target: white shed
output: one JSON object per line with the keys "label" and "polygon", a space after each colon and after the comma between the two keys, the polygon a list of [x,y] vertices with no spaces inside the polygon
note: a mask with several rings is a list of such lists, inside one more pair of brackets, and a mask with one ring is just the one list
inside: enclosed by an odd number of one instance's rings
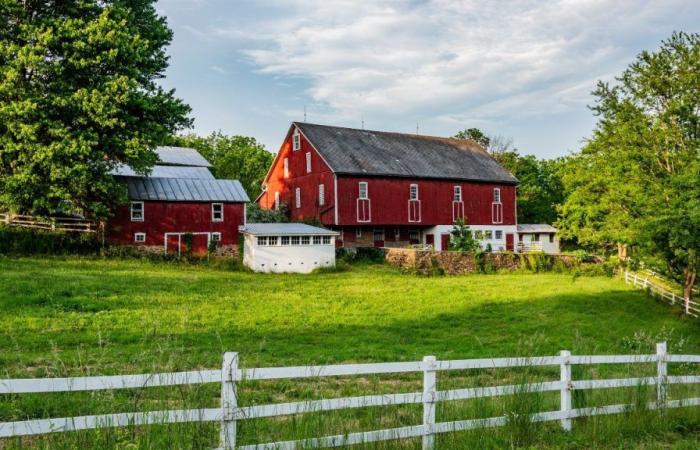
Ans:
{"label": "white shed", "polygon": [[243,263],[257,272],[284,272],[307,273],[321,267],[335,267],[335,239],[339,233],[326,229],[299,223],[249,223],[239,228],[244,240]]}
{"label": "white shed", "polygon": [[556,254],[560,253],[559,243],[559,239],[557,235],[557,229],[547,224],[519,224],[517,227],[518,240],[516,248],[518,252],[526,253],[532,251],[541,251],[548,254]]}

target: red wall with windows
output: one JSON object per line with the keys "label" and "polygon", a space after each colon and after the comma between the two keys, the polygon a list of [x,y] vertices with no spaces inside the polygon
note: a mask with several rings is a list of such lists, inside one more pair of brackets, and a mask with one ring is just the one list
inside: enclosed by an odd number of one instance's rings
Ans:
{"label": "red wall with windows", "polygon": [[[454,186],[461,186],[464,213],[468,224],[494,224],[492,215],[494,188],[500,188],[500,195],[503,225],[512,225],[516,224],[515,213],[515,185],[483,183],[474,183],[459,181],[372,177],[360,177],[338,176],[339,225],[404,225],[427,226],[453,223],[453,202]],[[370,222],[359,222],[357,218],[359,187],[359,182],[367,182],[370,214]],[[411,184],[417,184],[420,204],[420,222],[409,222],[409,193]],[[410,204],[412,215],[416,218],[417,203]],[[360,201],[360,209],[366,208],[366,202]]]}
{"label": "red wall with windows", "polygon": [[[334,223],[335,214],[334,209],[334,174],[309,142],[300,134],[301,149],[293,151],[293,130],[289,131],[269,172],[265,182],[267,188],[258,199],[258,203],[262,208],[275,209],[275,192],[280,192],[280,203],[286,204],[291,214],[292,221],[314,218],[318,218],[322,223],[330,225]],[[319,184],[324,184],[324,205],[319,204]],[[295,197],[295,191],[299,187],[301,200],[300,207],[296,208]],[[307,173],[307,153],[311,153],[311,171]],[[288,178],[284,176],[284,158],[288,158]]]}
{"label": "red wall with windows", "polygon": [[[164,233],[177,232],[221,232],[221,245],[237,245],[239,240],[239,226],[244,224],[245,207],[243,203],[223,203],[224,218],[223,222],[212,222],[212,203],[184,202],[162,202],[144,201],[144,221],[131,221],[130,204],[120,206],[115,210],[115,215],[108,223],[107,235],[110,242],[116,245],[133,245],[164,246]],[[206,252],[206,239],[194,237],[194,251],[198,253]],[[146,241],[142,243],[135,243],[135,233],[146,233]]]}

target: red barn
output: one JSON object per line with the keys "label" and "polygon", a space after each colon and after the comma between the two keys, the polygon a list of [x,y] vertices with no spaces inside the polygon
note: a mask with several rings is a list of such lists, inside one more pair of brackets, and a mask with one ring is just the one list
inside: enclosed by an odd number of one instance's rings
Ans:
{"label": "red barn", "polygon": [[340,231],[339,246],[404,246],[410,243],[432,244],[438,250],[446,248],[455,220],[464,218],[483,247],[489,243],[494,250],[512,250],[516,233],[516,179],[498,163],[475,141],[337,127],[295,122],[291,127],[263,183],[263,192],[257,200],[261,207],[272,209],[286,203],[294,221],[316,218],[325,226]]}
{"label": "red barn", "polygon": [[246,203],[250,200],[238,180],[216,180],[209,170],[210,164],[194,149],[174,147],[158,147],[159,162],[148,176],[140,176],[128,167],[120,167],[114,172],[128,187],[129,204],[118,207],[113,218],[108,223],[107,234],[111,244],[135,246],[147,251],[170,252],[185,252],[188,235],[192,234],[192,250],[194,254],[205,254],[211,241],[217,241],[217,254],[234,254],[238,252],[239,226],[245,225]]}

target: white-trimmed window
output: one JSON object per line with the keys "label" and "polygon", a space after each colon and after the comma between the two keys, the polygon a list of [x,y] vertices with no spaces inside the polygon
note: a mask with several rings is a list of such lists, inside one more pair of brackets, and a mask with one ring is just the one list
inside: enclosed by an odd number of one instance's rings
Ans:
{"label": "white-trimmed window", "polygon": [[219,232],[213,232],[211,235],[211,240],[215,242],[217,242],[221,241],[221,233]]}
{"label": "white-trimmed window", "polygon": [[284,178],[288,178],[289,176],[289,160],[288,158],[284,158],[283,163],[284,174]]}
{"label": "white-trimmed window", "polygon": [[477,240],[483,240],[484,236],[484,232],[481,230],[475,230],[474,233],[474,238]]}
{"label": "white-trimmed window", "polygon": [[316,245],[320,245],[321,243],[321,236],[313,236],[313,244]]}
{"label": "white-trimmed window", "polygon": [[374,229],[373,232],[373,240],[376,241],[383,241],[384,239],[384,230],[382,229]]}
{"label": "white-trimmed window", "polygon": [[293,151],[298,151],[301,147],[300,133],[298,129],[295,129],[295,130],[293,134]]}
{"label": "white-trimmed window", "polygon": [[130,213],[131,221],[137,221],[139,222],[144,221],[144,202],[130,202]]}
{"label": "white-trimmed window", "polygon": [[495,233],[495,239],[498,240],[502,240],[503,236],[502,234],[503,234],[502,230],[496,230]]}
{"label": "white-trimmed window", "polygon": [[419,198],[418,184],[412,184],[410,185],[409,194],[410,194],[409,199],[412,200],[418,200]]}
{"label": "white-trimmed window", "polygon": [[258,236],[257,239],[257,245],[260,246],[267,246],[267,236]]}
{"label": "white-trimmed window", "polygon": [[137,243],[144,243],[146,240],[146,234],[141,232],[139,232],[134,234],[134,241]]}
{"label": "white-trimmed window", "polygon": [[322,236],[322,239],[323,245],[330,245],[331,243],[331,236]]}
{"label": "white-trimmed window", "polygon": [[307,152],[305,155],[306,161],[306,169],[307,175],[309,172],[310,174],[312,170],[311,157],[311,152]]}
{"label": "white-trimmed window", "polygon": [[356,236],[356,238],[361,238],[362,236],[362,229],[360,228],[356,228],[355,232]]}
{"label": "white-trimmed window", "polygon": [[274,246],[278,245],[278,236],[268,236],[268,246]]}
{"label": "white-trimmed window", "polygon": [[453,195],[453,201],[456,202],[462,202],[462,187],[460,186],[454,186]]}
{"label": "white-trimmed window", "polygon": [[224,211],[223,204],[221,203],[212,203],[212,222],[223,222],[224,220]]}
{"label": "white-trimmed window", "polygon": [[533,238],[531,239],[535,242],[539,242],[540,240],[540,235],[539,233],[535,233],[534,235],[533,233]]}
{"label": "white-trimmed window", "polygon": [[311,236],[301,236],[301,245],[310,245],[311,240],[310,237]]}
{"label": "white-trimmed window", "polygon": [[281,244],[282,246],[286,246],[290,245],[290,236],[281,236]]}
{"label": "white-trimmed window", "polygon": [[295,188],[295,206],[296,208],[300,208],[301,206],[301,191],[299,187]]}
{"label": "white-trimmed window", "polygon": [[279,192],[275,192],[274,197],[274,204],[275,210],[279,210],[280,206],[280,194]]}
{"label": "white-trimmed window", "polygon": [[420,234],[418,230],[409,230],[409,240],[414,241],[419,241],[420,239]]}
{"label": "white-trimmed window", "polygon": [[500,203],[501,201],[501,195],[500,188],[494,188],[493,191],[493,202],[496,203]]}
{"label": "white-trimmed window", "polygon": [[368,199],[368,183],[366,182],[359,182],[358,185],[359,195],[359,199],[364,200]]}
{"label": "white-trimmed window", "polygon": [[487,240],[492,240],[493,238],[493,234],[492,230],[485,230],[484,233],[484,238]]}
{"label": "white-trimmed window", "polygon": [[300,236],[291,236],[291,245],[295,246],[300,244]]}
{"label": "white-trimmed window", "polygon": [[318,189],[318,193],[319,199],[318,197],[319,206],[324,206],[325,204],[325,188],[324,184],[319,184]]}

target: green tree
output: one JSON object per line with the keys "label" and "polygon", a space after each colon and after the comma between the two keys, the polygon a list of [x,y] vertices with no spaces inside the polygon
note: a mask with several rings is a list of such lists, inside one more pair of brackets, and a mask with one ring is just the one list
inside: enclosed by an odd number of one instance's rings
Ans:
{"label": "green tree", "polygon": [[125,163],[141,172],[146,172],[156,161],[155,147],[177,130],[191,125],[188,106],[157,84],[169,64],[165,49],[173,37],[163,17],[157,15],[153,0],[103,0],[30,1],[0,0],[0,208],[39,214],[66,212],[79,208],[94,216],[106,216],[114,204],[125,199],[125,188],[113,179],[109,172],[119,163]]}
{"label": "green tree", "polygon": [[177,145],[195,148],[213,165],[212,171],[217,178],[224,179],[239,179],[249,196],[254,199],[260,194],[262,182],[274,159],[274,155],[266,150],[263,145],[257,142],[255,138],[235,135],[231,136],[224,135],[219,130],[206,137],[202,137],[192,134],[175,137],[173,142]]}
{"label": "green tree", "polygon": [[450,250],[465,252],[476,252],[480,247],[478,242],[474,238],[472,231],[463,219],[458,219],[455,223],[450,233],[451,235],[449,245]]}
{"label": "green tree", "polygon": [[484,133],[478,128],[470,128],[457,132],[453,137],[457,139],[470,139],[480,144],[485,148],[488,148],[491,140],[491,138]]}
{"label": "green tree", "polygon": [[617,247],[622,254],[627,245],[634,247],[638,257],[652,264],[660,262],[665,272],[683,284],[685,296],[691,296],[698,265],[698,236],[700,232],[700,67],[700,35],[677,32],[663,42],[656,52],[643,51],[617,80],[616,86],[600,82],[593,94],[598,98],[592,109],[600,117],[594,134],[582,151],[568,162],[563,179],[569,196],[561,208],[560,227],[566,236],[575,238],[583,244],[605,248]]}
{"label": "green tree", "polygon": [[279,210],[261,208],[257,203],[252,202],[247,205],[247,222],[252,223],[282,223],[289,222],[289,211],[287,205],[283,203],[280,206]]}

